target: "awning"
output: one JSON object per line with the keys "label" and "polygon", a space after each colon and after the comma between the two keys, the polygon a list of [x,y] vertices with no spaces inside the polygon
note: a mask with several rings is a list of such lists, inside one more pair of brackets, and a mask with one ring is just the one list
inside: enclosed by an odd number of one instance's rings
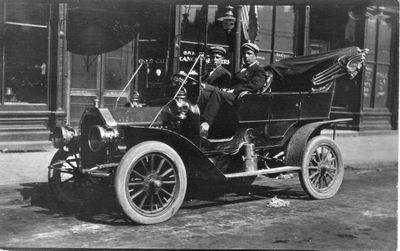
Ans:
{"label": "awning", "polygon": [[135,22],[131,14],[118,12],[116,13],[108,10],[107,6],[96,6],[96,8],[90,8],[80,5],[76,7],[69,6],[67,16],[67,49],[73,53],[85,55],[91,55],[103,53],[117,49],[133,40],[136,27]]}

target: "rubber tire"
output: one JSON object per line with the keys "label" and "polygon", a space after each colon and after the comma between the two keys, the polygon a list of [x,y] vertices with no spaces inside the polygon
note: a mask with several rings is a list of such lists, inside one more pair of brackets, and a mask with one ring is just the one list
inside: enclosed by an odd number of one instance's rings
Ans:
{"label": "rubber tire", "polygon": [[[185,197],[187,186],[187,178],[185,166],[182,160],[176,151],[167,144],[157,141],[145,141],[131,148],[123,157],[116,171],[115,178],[115,189],[118,201],[123,211],[130,219],[139,224],[154,224],[166,221],[173,217],[182,204]],[[178,177],[178,181],[177,185],[179,186],[174,196],[173,202],[165,209],[156,215],[152,216],[145,215],[133,208],[127,198],[126,187],[126,181],[129,179],[128,174],[131,166],[143,156],[150,153],[161,153],[169,157],[169,158],[176,166]]]}
{"label": "rubber tire", "polygon": [[[301,171],[299,175],[300,182],[305,192],[312,198],[321,200],[324,199],[328,199],[334,196],[338,191],[342,183],[344,175],[344,167],[342,155],[337,145],[331,138],[323,136],[318,136],[313,138],[307,143],[303,156],[302,166]],[[324,145],[322,146],[327,146],[333,151],[336,156],[337,162],[337,174],[335,177],[334,184],[323,192],[316,190],[310,182],[308,168],[308,164],[313,153],[318,147]]]}

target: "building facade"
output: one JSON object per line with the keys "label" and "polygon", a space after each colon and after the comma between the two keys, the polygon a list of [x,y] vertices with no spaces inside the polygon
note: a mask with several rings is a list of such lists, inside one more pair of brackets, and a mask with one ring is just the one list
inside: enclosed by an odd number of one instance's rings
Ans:
{"label": "building facade", "polygon": [[[228,53],[223,65],[233,72],[240,66],[240,57],[237,52],[242,42],[251,41],[259,45],[261,51],[258,58],[261,65],[266,65],[284,58],[322,52],[349,46],[356,46],[369,49],[365,68],[354,82],[338,81],[331,117],[350,117],[354,120],[346,125],[347,129],[363,131],[368,130],[397,130],[398,112],[398,87],[399,9],[397,1],[368,1],[367,5],[360,1],[337,4],[331,1],[322,5],[319,0],[302,2],[296,0],[286,1],[284,5],[274,5],[274,1],[247,1],[227,9],[226,3],[206,4],[180,1],[180,4],[150,4],[145,1],[66,1],[62,2],[18,0],[14,1],[0,0],[0,146],[5,149],[20,144],[37,144],[48,142],[53,125],[66,123],[77,125],[84,108],[91,105],[96,98],[104,106],[122,105],[131,98],[134,92],[139,92],[141,101],[150,103],[155,93],[168,93],[169,76],[180,71],[188,71],[196,56],[212,45],[224,46]],[[235,20],[232,27],[223,27],[221,20],[230,10]],[[140,66],[139,76],[126,88],[133,74]],[[156,18],[144,20],[143,16],[149,13]]]}

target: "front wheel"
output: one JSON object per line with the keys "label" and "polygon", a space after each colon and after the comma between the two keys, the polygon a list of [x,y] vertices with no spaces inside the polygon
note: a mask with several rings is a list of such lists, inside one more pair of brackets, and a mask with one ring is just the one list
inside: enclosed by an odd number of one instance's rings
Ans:
{"label": "front wheel", "polygon": [[51,189],[54,193],[58,202],[66,206],[75,207],[81,207],[90,205],[99,198],[99,194],[97,192],[99,188],[97,179],[86,176],[81,171],[81,161],[79,153],[74,153],[63,149],[59,149],[54,156],[50,164],[48,172],[48,180]]}
{"label": "front wheel", "polygon": [[131,148],[123,157],[117,169],[115,177],[115,188],[118,200],[125,214],[135,222],[141,224],[153,224],[163,222],[169,220],[178,210],[182,204],[185,196],[187,185],[187,179],[186,172],[183,161],[174,149],[164,143],[156,141],[145,141]]}
{"label": "front wheel", "polygon": [[299,176],[300,181],[303,188],[313,199],[327,199],[333,197],[339,189],[342,183],[344,175],[344,166],[341,153],[336,143],[330,138],[321,136],[317,136],[309,141],[304,152],[301,172]]}

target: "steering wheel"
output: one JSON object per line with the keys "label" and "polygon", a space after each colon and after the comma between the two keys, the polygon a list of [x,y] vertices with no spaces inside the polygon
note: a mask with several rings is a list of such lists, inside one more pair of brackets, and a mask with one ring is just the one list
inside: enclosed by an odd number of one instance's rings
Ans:
{"label": "steering wheel", "polygon": [[181,85],[183,81],[183,80],[187,77],[188,80],[189,80],[195,83],[199,83],[200,82],[192,77],[188,76],[188,78],[187,75],[186,74],[178,73],[177,74],[173,74],[172,76],[172,80],[173,82],[177,82],[179,81]]}

